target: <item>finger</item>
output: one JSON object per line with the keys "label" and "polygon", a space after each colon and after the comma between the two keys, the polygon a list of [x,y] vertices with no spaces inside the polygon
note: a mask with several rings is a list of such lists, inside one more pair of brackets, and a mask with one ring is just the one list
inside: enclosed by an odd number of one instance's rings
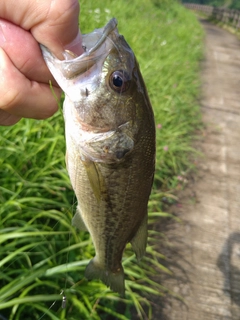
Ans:
{"label": "finger", "polygon": [[83,51],[81,44],[81,35],[79,31],[78,21],[79,11],[80,9],[78,0],[42,0],[37,2],[29,0],[9,0],[7,1],[0,1],[0,16],[5,19],[13,22],[28,31],[31,31],[36,40],[50,49],[53,53],[59,57],[59,54],[66,48],[71,49],[78,55],[82,53]]}
{"label": "finger", "polygon": [[17,116],[7,113],[9,112],[7,112],[5,111],[0,109],[0,125],[3,126],[10,126],[15,124],[22,118]]}
{"label": "finger", "polygon": [[56,82],[49,71],[43,59],[39,45],[30,32],[26,31],[23,29],[5,20],[0,19],[0,47],[2,47],[17,69],[29,79],[39,82],[45,83],[49,83],[49,80],[51,80],[53,84],[57,86]]}
{"label": "finger", "polygon": [[82,39],[81,35],[79,31],[79,20],[78,20],[80,9],[79,2],[75,0],[57,0],[55,1],[51,1],[51,5],[49,9],[48,15],[41,22],[41,23],[31,28],[31,32],[32,32],[37,41],[43,44],[51,50],[55,55],[59,56],[60,49],[60,48],[72,50],[74,52],[78,55],[84,52],[82,45]]}
{"label": "finger", "polygon": [[[8,113],[18,117],[22,117],[40,119],[44,119],[53,115],[58,110],[58,104],[48,84],[31,81],[21,74],[18,69],[14,66],[9,58],[2,48],[0,48],[0,97],[1,95],[0,104],[0,108]],[[54,92],[60,100],[61,90],[58,88],[54,87]]]}

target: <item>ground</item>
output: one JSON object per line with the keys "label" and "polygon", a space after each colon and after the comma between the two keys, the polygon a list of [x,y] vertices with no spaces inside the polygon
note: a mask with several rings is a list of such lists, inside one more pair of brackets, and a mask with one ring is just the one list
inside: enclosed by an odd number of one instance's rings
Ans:
{"label": "ground", "polygon": [[[179,202],[171,209],[181,219],[183,223],[173,222],[160,226],[166,237],[159,242],[160,252],[164,252],[168,259],[165,263],[173,272],[172,276],[161,275],[161,283],[183,298],[183,301],[168,296],[164,301],[158,300],[154,305],[154,320],[240,320],[240,89],[240,40],[235,36],[224,30],[205,21],[200,20],[206,33],[205,40],[205,58],[202,64],[202,93],[200,101],[204,125],[202,137],[198,147],[203,153],[203,157],[198,159],[199,165],[197,174],[189,180],[189,184],[183,192],[179,194]],[[159,305],[163,306],[160,311]]]}

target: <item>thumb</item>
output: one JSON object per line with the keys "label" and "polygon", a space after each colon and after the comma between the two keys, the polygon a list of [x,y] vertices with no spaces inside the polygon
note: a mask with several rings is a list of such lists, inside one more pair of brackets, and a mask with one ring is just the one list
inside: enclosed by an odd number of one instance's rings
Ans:
{"label": "thumb", "polygon": [[39,1],[25,0],[8,0],[6,1],[0,0],[0,17],[11,22],[24,29],[31,32],[35,39],[50,49],[57,57],[65,49],[69,49],[78,55],[83,52],[80,30],[79,29],[78,22],[80,7],[78,0],[43,0]]}
{"label": "thumb", "polygon": [[[64,49],[68,49],[79,55],[83,53],[82,44],[82,39],[79,27],[79,18],[80,6],[78,0],[54,0],[56,1],[51,1],[51,5],[48,12],[46,17],[39,23],[31,28],[31,31],[36,40],[44,45],[50,49],[54,54],[60,58],[59,55]],[[49,0],[46,1],[49,3]],[[45,0],[42,2],[46,2]]]}

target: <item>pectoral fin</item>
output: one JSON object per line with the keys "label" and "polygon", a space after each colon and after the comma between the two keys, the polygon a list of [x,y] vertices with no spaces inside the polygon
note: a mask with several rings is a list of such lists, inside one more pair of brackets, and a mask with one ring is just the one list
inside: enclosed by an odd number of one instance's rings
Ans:
{"label": "pectoral fin", "polygon": [[138,260],[139,260],[144,256],[146,249],[148,232],[147,227],[147,223],[148,217],[146,213],[145,216],[140,226],[135,235],[131,241],[132,248],[135,253]]}
{"label": "pectoral fin", "polygon": [[100,202],[100,200],[107,197],[107,191],[105,182],[100,170],[99,171],[98,165],[94,162],[90,160],[82,160],[82,162],[86,170],[89,181],[94,194],[98,202]]}
{"label": "pectoral fin", "polygon": [[82,231],[88,231],[88,230],[85,224],[82,219],[79,207],[78,206],[75,214],[72,219],[72,225],[78,229]]}

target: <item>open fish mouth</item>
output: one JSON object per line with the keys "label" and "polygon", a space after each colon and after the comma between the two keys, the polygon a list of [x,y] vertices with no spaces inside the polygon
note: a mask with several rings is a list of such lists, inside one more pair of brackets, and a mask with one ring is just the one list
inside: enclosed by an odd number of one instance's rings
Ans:
{"label": "open fish mouth", "polygon": [[[104,43],[106,39],[109,35],[117,26],[117,22],[116,18],[112,18],[107,24],[104,28],[95,30],[96,31],[87,35],[83,35],[83,48],[84,48],[86,52],[82,55],[86,54],[89,56],[90,54],[94,52]],[[100,38],[94,44],[96,35],[100,35]],[[102,35],[101,33],[100,30],[102,30]]]}
{"label": "open fish mouth", "polygon": [[92,33],[86,34],[82,37],[84,53],[79,56],[75,55],[72,51],[66,50],[62,53],[65,60],[59,60],[50,52],[48,48],[41,44],[40,45],[44,58],[48,63],[51,72],[51,64],[55,70],[58,67],[63,77],[68,80],[85,73],[87,71],[100,59],[109,52],[106,49],[106,40],[109,36],[116,28],[118,24],[116,18],[112,18],[106,25],[106,26],[100,29],[95,29]]}

